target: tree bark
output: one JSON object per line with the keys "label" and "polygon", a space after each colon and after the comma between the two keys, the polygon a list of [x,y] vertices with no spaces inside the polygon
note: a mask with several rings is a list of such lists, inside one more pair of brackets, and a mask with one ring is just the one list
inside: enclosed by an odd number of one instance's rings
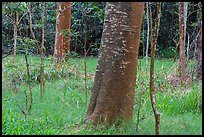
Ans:
{"label": "tree bark", "polygon": [[185,65],[186,61],[185,52],[185,41],[186,33],[185,35],[186,31],[186,22],[185,24],[186,19],[185,19],[186,17],[184,16],[187,16],[185,5],[186,5],[185,2],[179,2],[179,33],[180,37],[179,37],[180,53],[179,67],[180,79],[180,84],[183,85],[185,80],[185,68],[186,70]]}
{"label": "tree bark", "polygon": [[[155,131],[156,135],[160,135],[159,134],[160,125],[159,127],[160,121],[160,114],[157,109],[156,106],[155,94],[154,77],[154,59],[155,55],[156,45],[157,40],[159,31],[160,21],[161,8],[161,4],[159,1],[157,4],[157,12],[156,23],[155,27],[156,27],[155,33],[155,37],[152,36],[152,34],[153,30],[149,30],[151,31],[151,56],[150,73],[150,96],[151,102],[155,117]],[[150,25],[152,26],[152,22]],[[150,16],[152,16],[151,13]]]}
{"label": "tree bark", "polygon": [[40,69],[41,67],[40,72],[40,97],[42,101],[42,97],[44,88],[44,21],[45,7],[45,2],[42,2],[42,44],[40,49],[41,59],[41,64]]}
{"label": "tree bark", "polygon": [[58,64],[61,68],[63,58],[63,54],[65,54],[65,61],[69,61],[68,60],[70,45],[70,35],[71,17],[71,2],[59,2],[58,4],[57,2],[56,19],[56,29],[55,40],[54,55],[57,59]]}
{"label": "tree bark", "polygon": [[196,77],[198,79],[202,79],[202,25],[201,23],[201,28],[198,33],[197,41],[196,54],[195,52],[197,62]]}
{"label": "tree bark", "polygon": [[146,51],[146,73],[147,75],[148,65],[148,56],[149,42],[149,9],[148,11],[149,6],[147,5],[149,5],[147,1],[146,3],[146,9],[147,23],[147,38]]}
{"label": "tree bark", "polygon": [[[197,11],[192,13],[195,15],[190,14],[193,16],[193,21],[191,22],[196,22],[197,20],[198,24],[198,31],[195,37],[195,47],[194,56],[197,62],[196,70],[194,74],[196,79],[200,79],[201,81],[202,77],[202,8],[199,9],[198,7],[199,3],[198,2],[194,2],[194,11]],[[197,15],[200,15],[198,18]]]}
{"label": "tree bark", "polygon": [[130,121],[132,117],[134,101],[134,92],[136,80],[136,74],[138,54],[139,43],[143,12],[144,3],[140,2],[107,2],[105,13],[104,27],[102,37],[100,50],[98,63],[91,96],[85,120],[91,120],[95,126],[100,122],[105,122],[105,121],[109,124],[120,118],[126,121]]}
{"label": "tree bark", "polygon": [[56,28],[55,35],[55,40],[54,51],[54,55],[53,55],[55,60],[54,65],[55,63],[55,69],[58,65],[58,41],[59,29],[58,31],[59,27],[59,2],[56,2],[56,26],[55,30]]}
{"label": "tree bark", "polygon": [[63,44],[62,42],[63,48],[63,52],[65,55],[65,61],[68,61],[69,56],[70,42],[70,35],[71,19],[71,2],[67,2],[65,3],[66,2],[62,3],[62,7],[65,6],[63,7],[67,9],[64,11],[64,15],[61,16],[60,21],[59,28],[60,26],[60,32],[63,28],[64,29],[68,32],[63,37]]}

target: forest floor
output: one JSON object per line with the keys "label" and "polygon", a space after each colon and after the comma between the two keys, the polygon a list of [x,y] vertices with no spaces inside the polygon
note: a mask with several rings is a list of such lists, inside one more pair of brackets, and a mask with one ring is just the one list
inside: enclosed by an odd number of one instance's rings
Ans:
{"label": "forest floor", "polygon": [[[87,68],[87,95],[85,91],[84,78],[84,58],[70,58],[68,63],[63,65],[62,69],[56,70],[55,71],[52,57],[45,58],[45,86],[42,99],[40,99],[39,73],[40,65],[40,58],[35,56],[29,56],[28,61],[30,69],[32,92],[32,107],[28,113],[26,110],[30,104],[30,92],[28,84],[25,59],[23,55],[18,55],[16,65],[12,65],[12,57],[8,57],[2,60],[2,134],[19,135],[25,134],[30,135],[45,135],[58,134],[63,135],[78,134],[76,135],[85,134],[92,135],[107,134],[111,135],[116,134],[139,135],[151,135],[155,134],[154,123],[155,125],[154,117],[149,96],[149,67],[146,75],[145,68],[145,59],[139,59],[138,63],[140,67],[138,67],[135,100],[133,119],[131,123],[124,123],[119,126],[115,125],[108,127],[103,125],[94,129],[91,125],[86,128],[83,125],[83,119],[86,113],[96,68],[97,60],[96,58],[86,58]],[[161,115],[160,134],[171,135],[202,135],[202,81],[194,80],[192,84],[183,89],[169,85],[165,78],[169,74],[170,74],[177,70],[171,69],[174,64],[173,59],[155,59],[155,69],[156,105]],[[136,132],[136,125],[138,118],[138,112],[139,108],[139,126]]]}

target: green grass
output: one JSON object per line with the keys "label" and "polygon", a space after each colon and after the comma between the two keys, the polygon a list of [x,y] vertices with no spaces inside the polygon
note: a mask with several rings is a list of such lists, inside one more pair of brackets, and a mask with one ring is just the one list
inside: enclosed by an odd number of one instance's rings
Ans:
{"label": "green grass", "polygon": [[[102,125],[97,128],[93,128],[91,125],[87,129],[83,128],[83,120],[87,107],[93,83],[93,77],[88,77],[87,82],[88,96],[86,100],[84,89],[84,58],[70,58],[69,62],[59,72],[56,77],[55,75],[53,67],[53,61],[51,57],[45,59],[45,69],[47,76],[45,83],[45,90],[43,94],[43,101],[40,100],[40,87],[35,78],[38,76],[40,62],[40,58],[35,56],[29,56],[28,60],[33,78],[32,84],[33,100],[32,110],[27,114],[26,119],[21,111],[25,109],[25,101],[24,90],[29,97],[28,83],[26,81],[26,66],[24,56],[17,55],[17,65],[12,65],[12,58],[8,57],[2,61],[3,72],[2,85],[2,134],[19,135],[19,134],[30,135],[54,135],[52,134],[65,135],[74,134],[81,135],[85,134],[88,135],[111,134],[148,135],[155,135],[154,122],[154,117],[149,97],[149,74],[146,75],[145,68],[145,59],[141,59],[141,70],[138,70],[135,99],[135,104],[134,108],[133,119],[131,123],[123,123],[119,126],[114,125],[109,127]],[[165,79],[165,76],[167,72],[171,71],[171,67],[174,63],[172,59],[155,59],[155,76],[156,98],[158,111],[161,113],[160,134],[174,135],[177,134],[189,135],[202,134],[202,103],[201,98],[202,92],[202,81],[195,81],[191,88],[182,90],[170,86]],[[87,70],[88,76],[95,73],[97,61],[97,58],[87,58]],[[20,77],[25,77],[17,86],[17,94],[13,92],[15,88],[11,82],[17,72]],[[140,113],[139,131],[136,132],[136,126],[139,97],[142,96],[142,103]],[[66,74],[65,78],[60,75]]]}

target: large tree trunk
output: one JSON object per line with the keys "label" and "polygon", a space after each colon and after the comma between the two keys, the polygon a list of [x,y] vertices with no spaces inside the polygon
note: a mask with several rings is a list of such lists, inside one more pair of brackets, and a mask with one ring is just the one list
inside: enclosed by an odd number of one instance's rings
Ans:
{"label": "large tree trunk", "polygon": [[136,70],[138,55],[138,51],[140,35],[140,31],[142,22],[143,10],[144,4],[141,2],[107,2],[105,13],[104,25],[99,56],[95,78],[87,113],[85,117],[85,122],[87,119],[92,121],[95,126],[99,121],[104,122],[105,118],[107,123],[112,123],[115,119],[121,118],[126,121],[131,120],[133,111],[134,99],[134,93],[136,78]]}
{"label": "large tree trunk", "polygon": [[181,85],[183,85],[185,80],[185,65],[186,61],[185,52],[185,41],[186,33],[185,35],[186,31],[186,19],[185,19],[187,15],[186,10],[188,9],[185,9],[186,5],[185,7],[186,3],[184,2],[179,2],[179,33],[180,37],[179,37],[180,53],[179,68],[180,77],[180,81]]}
{"label": "large tree trunk", "polygon": [[65,61],[69,60],[68,59],[68,55],[70,46],[70,35],[71,17],[71,2],[59,2],[61,3],[57,3],[56,18],[56,30],[55,41],[54,56],[57,57],[58,61],[58,65],[61,66],[63,58],[63,54],[67,54],[65,56]]}

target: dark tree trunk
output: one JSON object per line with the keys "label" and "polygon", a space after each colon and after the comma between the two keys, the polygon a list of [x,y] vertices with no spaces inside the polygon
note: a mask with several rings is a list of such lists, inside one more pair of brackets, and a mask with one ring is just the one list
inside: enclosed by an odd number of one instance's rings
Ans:
{"label": "dark tree trunk", "polygon": [[197,42],[197,46],[196,53],[195,52],[197,62],[196,77],[198,79],[202,79],[202,25],[201,28],[198,34]]}

